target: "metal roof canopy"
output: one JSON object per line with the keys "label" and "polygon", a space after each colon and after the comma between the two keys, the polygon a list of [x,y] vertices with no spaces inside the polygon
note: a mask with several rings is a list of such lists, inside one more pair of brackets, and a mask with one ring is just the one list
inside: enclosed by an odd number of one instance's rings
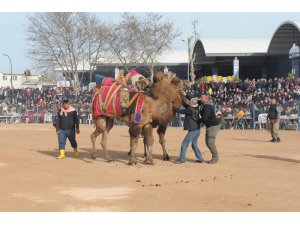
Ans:
{"label": "metal roof canopy", "polygon": [[288,55],[290,49],[294,43],[300,43],[300,21],[286,21],[279,25],[279,26],[274,33],[271,39],[201,39],[197,40],[193,49],[193,52],[196,52],[196,61],[198,61],[201,57],[201,61],[205,60],[205,58],[210,57],[226,56],[230,57],[235,56],[249,56],[282,55]]}
{"label": "metal roof canopy", "polygon": [[202,39],[202,41],[204,48],[205,54],[207,57],[212,56],[245,56],[258,55],[262,55],[266,54],[268,47],[269,43],[269,39]]}
{"label": "metal roof canopy", "polygon": [[267,55],[288,55],[290,50],[294,43],[300,43],[300,21],[285,21],[279,26],[272,37],[267,53]]}

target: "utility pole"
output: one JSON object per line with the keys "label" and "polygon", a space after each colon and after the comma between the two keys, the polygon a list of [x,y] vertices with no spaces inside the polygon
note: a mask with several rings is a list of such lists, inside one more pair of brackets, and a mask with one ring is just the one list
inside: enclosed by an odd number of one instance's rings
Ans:
{"label": "utility pole", "polygon": [[[189,82],[190,80],[190,64],[192,59],[191,50],[191,41],[193,38],[193,36],[187,38],[188,50],[188,63],[187,74],[187,78]],[[183,40],[181,41],[185,42],[187,41]]]}
{"label": "utility pole", "polygon": [[10,67],[11,81],[11,90],[13,88],[12,75],[12,65],[11,58],[8,56],[10,55],[4,54],[1,55],[8,57],[10,63]]}

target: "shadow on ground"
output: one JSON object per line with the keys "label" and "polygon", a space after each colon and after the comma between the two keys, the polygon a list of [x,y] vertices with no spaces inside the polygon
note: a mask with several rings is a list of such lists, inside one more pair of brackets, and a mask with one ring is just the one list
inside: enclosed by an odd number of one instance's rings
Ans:
{"label": "shadow on ground", "polygon": [[[66,151],[66,157],[68,158],[72,158],[76,159],[81,160],[87,163],[92,163],[96,161],[96,160],[92,159],[91,156],[91,149],[89,148],[80,148],[79,151],[80,156],[76,157],[74,156],[72,151]],[[129,157],[128,152],[116,150],[108,150],[108,152],[113,160],[124,164],[128,164]],[[52,150],[54,151],[46,150],[37,150],[38,153],[50,156],[55,158],[58,154],[58,150]],[[106,158],[104,153],[103,150],[97,150],[96,153],[97,160],[101,160],[101,161],[106,162]],[[136,154],[137,158],[137,162],[139,163],[143,163],[144,159],[143,153],[138,153]],[[153,154],[154,163],[156,161],[163,161],[162,158],[162,154]],[[187,163],[188,162],[195,162],[196,160],[197,159],[192,159],[186,158]],[[171,160],[169,161],[173,161],[178,158],[176,157],[178,156],[170,156]]]}
{"label": "shadow on ground", "polygon": [[258,158],[264,159],[275,160],[289,162],[296,163],[300,163],[300,160],[292,159],[284,158],[276,156],[260,155],[255,155],[247,154],[243,154],[246,156]]}
{"label": "shadow on ground", "polygon": [[251,139],[247,139],[233,138],[225,138],[229,140],[242,141],[257,142],[268,142],[270,141],[259,140]]}

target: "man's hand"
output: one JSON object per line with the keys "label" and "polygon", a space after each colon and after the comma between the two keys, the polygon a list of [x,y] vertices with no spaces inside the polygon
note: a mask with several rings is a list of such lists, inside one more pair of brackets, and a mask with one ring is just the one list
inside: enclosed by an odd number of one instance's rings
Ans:
{"label": "man's hand", "polygon": [[76,133],[79,134],[80,132],[80,130],[78,129],[76,129]]}
{"label": "man's hand", "polygon": [[222,114],[219,110],[216,114],[217,119],[218,118],[221,118]]}
{"label": "man's hand", "polygon": [[56,130],[56,134],[59,135],[60,134],[60,130]]}

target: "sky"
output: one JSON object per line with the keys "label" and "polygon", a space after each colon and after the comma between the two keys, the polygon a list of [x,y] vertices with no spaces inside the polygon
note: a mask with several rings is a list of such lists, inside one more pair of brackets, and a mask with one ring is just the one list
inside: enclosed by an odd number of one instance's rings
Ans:
{"label": "sky", "polygon": [[[197,20],[198,24],[197,28],[201,38],[267,38],[271,39],[272,35],[281,23],[287,20],[296,20],[300,21],[300,12],[298,13],[240,13],[206,13],[202,12],[196,13],[189,12],[185,13],[182,12],[178,13],[161,13],[165,19],[167,19],[173,22],[175,28],[179,30],[182,34],[173,42],[173,49],[187,49],[187,44],[181,40],[183,40],[192,35],[192,21]],[[27,17],[32,13],[17,12],[19,13],[0,12],[0,27],[1,31],[0,40],[0,72],[9,73],[10,71],[9,59],[1,54],[8,54],[12,60],[13,73],[22,73],[27,69],[32,69],[31,63],[26,57],[26,35]],[[100,13],[95,13],[102,21],[117,22],[121,19],[121,13],[115,13],[104,12]],[[141,15],[144,13],[135,13]]]}

